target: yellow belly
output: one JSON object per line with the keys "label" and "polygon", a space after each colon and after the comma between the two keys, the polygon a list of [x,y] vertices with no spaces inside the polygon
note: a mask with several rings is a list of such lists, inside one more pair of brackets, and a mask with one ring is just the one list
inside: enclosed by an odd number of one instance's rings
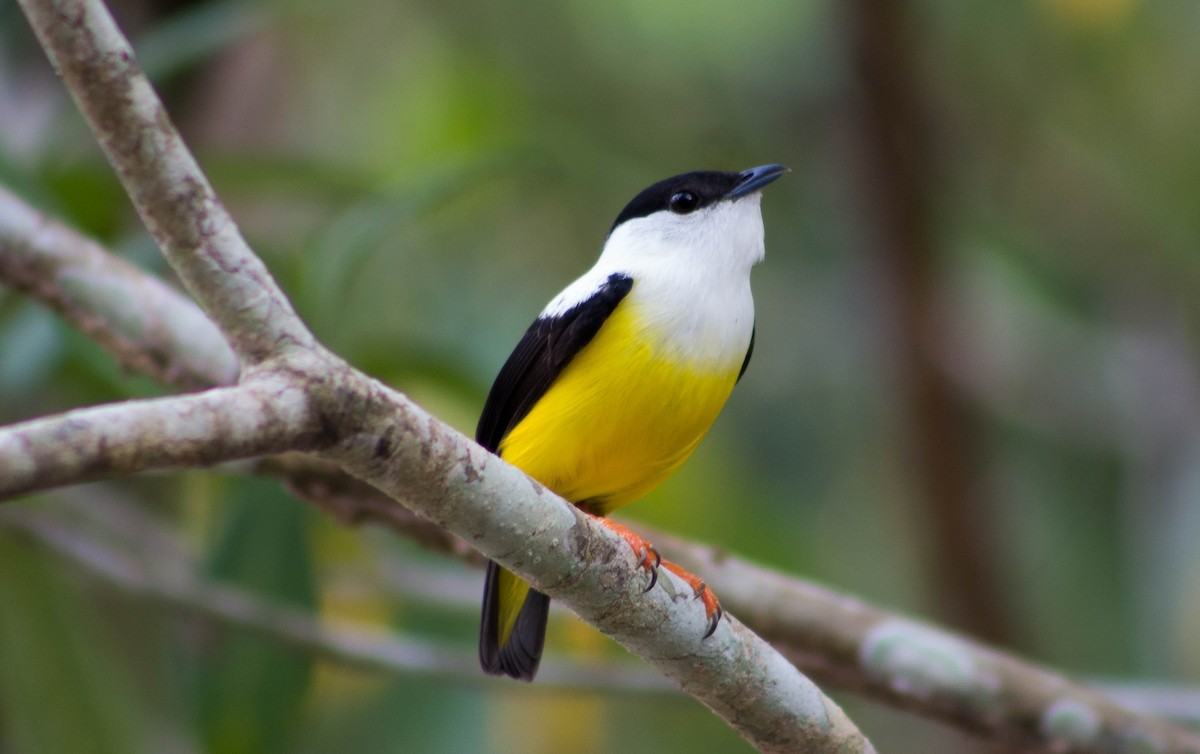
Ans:
{"label": "yellow belly", "polygon": [[605,514],[645,494],[668,476],[690,456],[719,413],[734,386],[741,364],[741,355],[725,364],[671,363],[655,345],[655,334],[638,322],[635,309],[626,302],[616,310],[590,344],[576,356],[532,410],[500,443],[500,455],[562,496],[597,514]]}

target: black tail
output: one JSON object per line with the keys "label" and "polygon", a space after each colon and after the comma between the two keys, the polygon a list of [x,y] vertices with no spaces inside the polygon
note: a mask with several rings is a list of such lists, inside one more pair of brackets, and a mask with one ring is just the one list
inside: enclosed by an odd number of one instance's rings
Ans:
{"label": "black tail", "polygon": [[485,581],[479,648],[480,662],[484,671],[493,675],[506,675],[519,680],[532,681],[537,671],[543,649],[548,617],[549,597],[531,588],[527,592],[508,640],[500,646],[500,605],[504,592],[500,585],[502,574],[517,578],[489,560]]}

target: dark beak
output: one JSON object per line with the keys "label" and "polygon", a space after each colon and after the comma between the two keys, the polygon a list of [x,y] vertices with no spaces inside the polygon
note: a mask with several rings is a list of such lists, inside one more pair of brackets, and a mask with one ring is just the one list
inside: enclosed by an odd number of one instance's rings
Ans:
{"label": "dark beak", "polygon": [[772,164],[752,168],[741,173],[738,182],[725,198],[732,199],[745,195],[760,189],[778,178],[785,173],[790,172],[790,168],[777,164]]}

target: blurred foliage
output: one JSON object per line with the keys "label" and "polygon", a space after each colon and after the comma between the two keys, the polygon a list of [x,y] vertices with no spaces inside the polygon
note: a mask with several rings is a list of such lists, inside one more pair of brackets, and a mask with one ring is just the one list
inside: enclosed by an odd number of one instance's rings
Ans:
{"label": "blurred foliage", "polygon": [[[331,347],[469,433],[493,375],[535,312],[594,259],[613,216],[640,187],[678,171],[784,162],[795,171],[766,194],[767,260],[755,276],[759,336],[753,365],[695,460],[627,514],[899,609],[938,619],[946,596],[929,589],[933,539],[906,453],[916,428],[899,398],[894,304],[885,293],[859,119],[862,113],[845,7],[837,3],[587,0],[335,3],[330,0],[119,0],[114,9],[220,193],[314,330]],[[930,149],[921,173],[936,252],[933,352],[967,414],[977,517],[991,542],[1014,649],[1074,674],[1200,680],[1200,396],[1198,392],[1200,107],[1190,72],[1200,67],[1200,5],[1129,0],[911,0],[908,34]],[[738,738],[689,699],[550,692],[520,685],[364,676],[246,634],[190,621],[103,588],[0,528],[0,751],[371,752],[739,750]],[[452,610],[383,589],[379,563],[396,556],[456,570],[387,537],[349,531],[292,503],[271,481],[187,476],[98,486],[175,522],[218,577],[330,616],[452,641],[472,651],[475,597]],[[0,180],[146,268],[169,276],[12,3],[0,0]],[[0,290],[0,420],[7,422],[97,402],[156,394],[160,388],[117,369],[103,351],[31,303]],[[851,713],[888,752],[963,750],[962,738],[849,700]],[[621,657],[622,653],[568,618],[552,625],[548,653]],[[16,505],[51,505],[50,495]]]}
{"label": "blurred foliage", "polygon": [[[311,678],[311,659],[280,646],[267,637],[225,636],[203,647],[193,659],[197,692],[196,703],[205,751],[227,754],[251,754],[291,750],[296,726]],[[315,585],[305,523],[306,509],[270,480],[255,480],[242,485],[230,502],[229,516],[212,551],[210,569],[212,578],[245,587],[285,604],[315,610]]]}
{"label": "blurred foliage", "polygon": [[109,632],[114,626],[105,625],[96,607],[51,559],[6,532],[0,534],[4,565],[0,577],[0,676],[3,686],[5,749],[19,752],[82,751],[109,754],[147,750],[145,710],[126,670],[117,656]]}

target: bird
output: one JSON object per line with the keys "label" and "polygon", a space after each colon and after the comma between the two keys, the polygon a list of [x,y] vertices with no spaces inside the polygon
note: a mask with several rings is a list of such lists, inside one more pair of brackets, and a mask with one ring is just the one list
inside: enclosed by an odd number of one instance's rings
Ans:
{"label": "bird", "polygon": [[[788,171],[783,165],[769,164],[738,172],[692,171],[659,181],[638,193],[615,218],[595,265],[554,297],[528,328],[500,370],[487,397],[476,429],[476,441],[599,521],[627,541],[655,584],[660,564],[683,578],[703,601],[711,635],[722,617],[718,600],[700,579],[663,559],[648,542],[606,516],[650,491],[683,464],[706,434],[749,364],[755,341],[755,315],[750,283],[751,269],[764,258],[764,228],[760,207],[762,189]],[[485,672],[531,682],[537,671],[544,645],[550,598],[491,560],[485,578],[479,646],[480,663]]]}

